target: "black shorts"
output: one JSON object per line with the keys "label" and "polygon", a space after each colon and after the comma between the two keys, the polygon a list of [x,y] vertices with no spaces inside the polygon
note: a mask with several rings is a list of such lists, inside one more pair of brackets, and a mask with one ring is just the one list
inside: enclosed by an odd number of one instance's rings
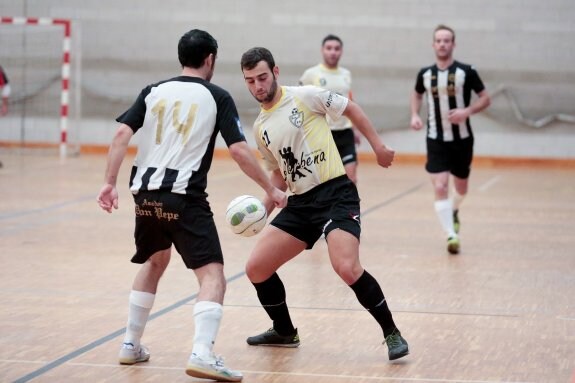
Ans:
{"label": "black shorts", "polygon": [[473,155],[473,147],[474,141],[473,136],[459,141],[444,142],[427,138],[427,162],[425,168],[430,173],[438,173],[448,171],[455,176],[459,178],[466,179],[469,177]]}
{"label": "black shorts", "polygon": [[355,162],[357,162],[357,155],[356,150],[354,133],[352,128],[348,128],[343,130],[332,130],[332,135],[337,147],[341,158],[344,165]]}
{"label": "black shorts", "polygon": [[168,192],[150,191],[144,191],[134,195],[135,207],[135,234],[136,252],[131,261],[140,264],[146,262],[150,256],[158,251],[168,249],[173,243],[188,269],[196,269],[210,263],[216,262],[223,264],[223,256],[217,231],[208,201],[204,199],[192,198],[188,196]]}
{"label": "black shorts", "polygon": [[288,198],[287,206],[281,210],[270,224],[306,243],[310,250],[323,233],[327,236],[333,229],[341,229],[352,234],[359,239],[361,231],[360,220],[360,199],[355,184],[345,175],[328,181],[300,195],[293,195]]}

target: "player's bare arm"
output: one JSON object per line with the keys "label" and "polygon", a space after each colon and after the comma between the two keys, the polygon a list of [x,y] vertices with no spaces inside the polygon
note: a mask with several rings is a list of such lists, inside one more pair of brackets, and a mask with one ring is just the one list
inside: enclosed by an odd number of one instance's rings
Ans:
{"label": "player's bare arm", "polygon": [[[274,186],[283,193],[284,197],[287,189],[287,185],[283,177],[280,169],[275,169],[270,175],[271,181]],[[272,213],[275,207],[284,208],[285,206],[279,206],[275,204],[266,196],[263,201],[263,203],[266,209],[268,216]],[[287,202],[287,196],[286,198],[286,204]]]}
{"label": "player's bare arm", "polygon": [[368,141],[373,150],[376,155],[378,164],[383,167],[390,167],[394,157],[394,151],[386,146],[384,144],[367,116],[361,107],[356,103],[350,100],[343,113],[343,114],[350,119],[353,124],[362,134]]}
{"label": "player's bare arm", "polygon": [[132,129],[127,124],[121,124],[117,130],[109,149],[104,184],[99,193],[97,200],[100,207],[111,214],[113,208],[118,210],[118,195],[116,187],[117,179],[120,167],[127,151],[128,145],[134,133]]}
{"label": "player's bare arm", "polygon": [[242,141],[230,145],[229,150],[232,157],[238,164],[243,172],[258,184],[266,193],[265,201],[269,201],[275,206],[282,208],[287,204],[287,198],[283,190],[278,189],[268,177],[258,162],[251,149],[246,142]]}
{"label": "player's bare arm", "polygon": [[449,121],[453,124],[459,124],[464,122],[468,118],[472,115],[478,113],[486,108],[490,105],[490,99],[489,95],[485,89],[478,94],[478,98],[466,108],[461,108],[450,110],[448,115]]}
{"label": "player's bare arm", "polygon": [[411,95],[411,121],[410,125],[413,130],[419,130],[423,127],[423,123],[421,119],[419,114],[421,108],[423,95],[415,91],[413,91]]}

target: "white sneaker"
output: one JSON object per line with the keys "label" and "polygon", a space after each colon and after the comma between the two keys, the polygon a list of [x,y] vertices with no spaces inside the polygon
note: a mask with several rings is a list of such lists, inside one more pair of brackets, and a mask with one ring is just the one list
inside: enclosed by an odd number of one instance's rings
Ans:
{"label": "white sneaker", "polygon": [[202,358],[195,354],[192,354],[189,359],[186,370],[186,374],[194,377],[226,382],[239,382],[244,378],[241,372],[228,369],[224,366],[224,362],[221,357],[212,355],[209,359]]}
{"label": "white sneaker", "polygon": [[148,361],[150,358],[150,353],[148,349],[144,345],[140,345],[137,349],[132,343],[123,343],[119,353],[119,363],[124,364],[131,365],[136,363]]}

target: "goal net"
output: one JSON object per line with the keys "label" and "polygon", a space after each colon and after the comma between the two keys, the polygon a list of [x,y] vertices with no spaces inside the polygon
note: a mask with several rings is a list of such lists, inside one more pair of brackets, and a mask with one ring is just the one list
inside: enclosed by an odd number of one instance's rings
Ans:
{"label": "goal net", "polygon": [[0,65],[4,70],[9,82],[11,92],[8,103],[8,113],[0,118],[0,147],[21,150],[25,148],[27,152],[46,153],[59,152],[61,156],[76,152],[78,147],[77,136],[80,113],[79,106],[79,75],[74,76],[71,64],[71,24],[69,20],[45,18],[35,18],[1,17],[0,28]]}

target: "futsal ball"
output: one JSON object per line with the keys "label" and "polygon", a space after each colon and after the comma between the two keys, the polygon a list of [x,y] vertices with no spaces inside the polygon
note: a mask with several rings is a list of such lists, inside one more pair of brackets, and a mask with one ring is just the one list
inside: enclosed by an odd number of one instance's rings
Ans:
{"label": "futsal ball", "polygon": [[265,226],[267,219],[267,212],[263,204],[258,198],[248,195],[243,195],[233,199],[229,204],[226,210],[226,221],[228,225],[234,233],[246,237],[250,237],[260,232]]}

